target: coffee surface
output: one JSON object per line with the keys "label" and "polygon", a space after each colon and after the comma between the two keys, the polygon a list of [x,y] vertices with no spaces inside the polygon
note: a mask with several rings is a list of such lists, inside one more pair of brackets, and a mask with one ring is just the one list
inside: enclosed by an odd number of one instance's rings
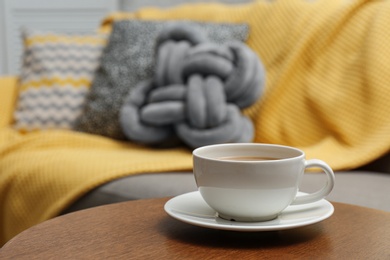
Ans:
{"label": "coffee surface", "polygon": [[277,160],[281,158],[278,158],[271,157],[253,156],[230,156],[228,157],[220,157],[217,159],[221,160],[238,161],[264,161]]}

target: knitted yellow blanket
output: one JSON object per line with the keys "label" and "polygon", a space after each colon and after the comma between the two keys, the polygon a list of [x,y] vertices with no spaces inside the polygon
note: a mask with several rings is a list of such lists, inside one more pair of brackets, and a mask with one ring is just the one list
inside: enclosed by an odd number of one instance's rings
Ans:
{"label": "knitted yellow blanket", "polygon": [[[139,18],[144,19],[189,19],[203,21],[230,22],[244,22],[250,25],[250,36],[247,43],[260,56],[267,70],[267,87],[263,98],[244,112],[254,121],[256,129],[255,142],[277,143],[295,146],[305,150],[308,158],[319,158],[325,160],[336,170],[354,168],[369,162],[388,152],[390,148],[390,50],[390,1],[352,0],[348,1],[332,0],[278,0],[274,1],[258,1],[233,7],[216,4],[197,4],[187,5],[168,10],[148,8],[131,14],[115,14],[104,21],[103,30],[109,30],[111,22],[115,19]],[[0,101],[0,245],[28,227],[55,216],[75,200],[96,186],[116,178],[137,173],[192,170],[191,152],[184,148],[158,150],[87,134],[56,130],[22,135],[8,127],[11,109],[7,108],[10,102]],[[0,98],[4,95],[0,85]]]}

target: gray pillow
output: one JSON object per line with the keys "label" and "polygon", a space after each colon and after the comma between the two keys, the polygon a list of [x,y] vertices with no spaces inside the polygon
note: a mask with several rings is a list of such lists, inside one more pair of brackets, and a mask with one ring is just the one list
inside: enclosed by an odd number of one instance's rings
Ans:
{"label": "gray pillow", "polygon": [[[119,121],[119,112],[126,96],[139,82],[151,78],[154,72],[155,46],[157,37],[162,29],[178,21],[153,21],[128,20],[124,21],[118,21],[113,24],[113,29],[108,43],[103,53],[101,64],[94,77],[91,88],[86,100],[83,112],[76,123],[75,130],[110,137],[116,139],[126,139],[122,131]],[[187,23],[205,32],[210,41],[220,44],[233,40],[246,41],[249,31],[248,25],[244,24],[205,23],[188,21],[181,21]]]}

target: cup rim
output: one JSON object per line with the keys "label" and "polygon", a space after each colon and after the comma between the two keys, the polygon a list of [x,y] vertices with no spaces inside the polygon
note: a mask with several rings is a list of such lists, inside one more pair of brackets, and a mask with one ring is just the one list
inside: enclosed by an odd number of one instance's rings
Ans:
{"label": "cup rim", "polygon": [[300,158],[305,158],[305,152],[298,148],[290,146],[277,144],[263,143],[225,143],[221,144],[215,144],[203,146],[196,148],[192,153],[193,156],[206,160],[215,161],[221,162],[222,160],[203,155],[198,154],[205,150],[211,149],[214,147],[223,147],[246,146],[254,146],[269,147],[277,149],[284,149],[299,153],[298,155],[284,158],[279,158],[275,160],[253,161],[227,160],[223,160],[223,162],[230,163],[277,163],[277,162],[293,160]]}

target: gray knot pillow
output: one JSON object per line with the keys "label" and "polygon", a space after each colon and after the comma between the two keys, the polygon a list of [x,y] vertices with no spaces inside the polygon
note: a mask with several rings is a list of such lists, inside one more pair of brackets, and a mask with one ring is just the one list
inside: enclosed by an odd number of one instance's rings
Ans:
{"label": "gray knot pillow", "polygon": [[155,71],[155,60],[156,46],[161,42],[165,42],[165,39],[180,40],[181,35],[188,29],[202,31],[202,34],[192,34],[193,39],[186,39],[194,44],[206,41],[221,45],[230,40],[245,41],[247,38],[249,29],[246,24],[209,23],[186,21],[179,22],[188,26],[179,31],[175,30],[174,32],[167,30],[161,33],[165,29],[175,24],[177,21],[155,21],[135,20],[115,21],[107,46],[102,55],[101,63],[95,75],[88,95],[87,95],[83,111],[74,129],[79,131],[106,136],[111,138],[120,139],[126,139],[119,122],[119,112],[127,94],[131,93],[139,82],[153,78]]}
{"label": "gray knot pillow", "polygon": [[177,137],[192,148],[210,144],[234,142],[250,142],[254,135],[254,129],[251,121],[246,117],[242,115],[240,109],[249,106],[255,102],[261,94],[264,83],[264,68],[258,57],[248,46],[240,42],[228,42],[222,45],[217,45],[207,40],[206,36],[201,31],[184,24],[176,23],[166,28],[157,38],[155,73],[151,79],[137,85],[134,90],[129,93],[122,107],[120,114],[120,123],[127,138],[133,141],[146,144],[155,144],[164,143]]}

